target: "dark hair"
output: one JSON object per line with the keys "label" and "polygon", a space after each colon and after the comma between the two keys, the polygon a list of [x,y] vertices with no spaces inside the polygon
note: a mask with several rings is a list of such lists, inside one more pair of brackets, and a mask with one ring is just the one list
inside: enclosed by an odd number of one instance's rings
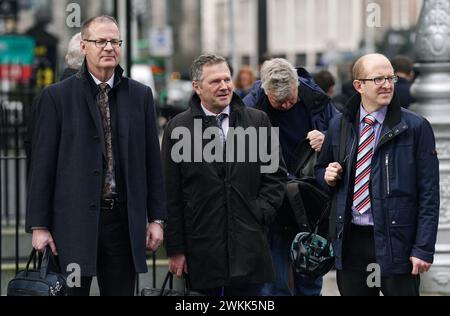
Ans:
{"label": "dark hair", "polygon": [[414,69],[412,60],[408,57],[403,55],[398,55],[393,58],[392,57],[391,63],[394,69],[395,74],[401,72],[399,73],[409,74]]}
{"label": "dark hair", "polygon": [[230,67],[227,61],[224,57],[212,54],[207,54],[203,55],[200,55],[193,63],[191,67],[191,77],[192,81],[201,81],[201,79],[203,72],[203,67],[206,65],[212,65],[224,63],[228,66],[229,70],[231,68]]}
{"label": "dark hair", "polygon": [[314,75],[314,80],[325,93],[333,86],[335,85],[335,80],[333,76],[330,72],[326,70],[323,70],[318,73]]}
{"label": "dark hair", "polygon": [[94,17],[93,17],[83,22],[81,28],[81,33],[82,39],[86,39],[88,35],[88,30],[90,26],[93,22],[97,22],[101,23],[108,22],[114,23],[119,29],[119,25],[116,19],[113,17],[106,15],[102,15]]}

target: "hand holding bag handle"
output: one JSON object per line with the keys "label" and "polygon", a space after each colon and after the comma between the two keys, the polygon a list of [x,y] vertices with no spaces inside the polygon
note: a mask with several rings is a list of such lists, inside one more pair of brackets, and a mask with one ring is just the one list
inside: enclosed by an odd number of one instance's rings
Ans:
{"label": "hand holding bag handle", "polygon": [[[45,279],[48,274],[49,263],[50,259],[54,265],[54,266],[59,270],[54,272],[62,273],[61,272],[61,268],[59,262],[59,260],[55,257],[51,251],[51,249],[47,246],[44,251],[44,254],[41,256],[39,255],[38,263],[37,268],[40,272],[40,277],[41,279]],[[30,270],[30,265],[36,256],[37,251],[33,248],[31,251],[29,258],[26,265],[25,271],[25,275],[27,275]]]}
{"label": "hand holding bag handle", "polygon": [[[185,296],[190,296],[191,290],[190,282],[189,277],[186,273],[183,272],[184,287],[183,290],[182,295]],[[169,271],[168,271],[165,278],[160,291],[159,296],[165,296],[165,290],[168,282],[170,281],[170,284],[174,283],[173,282],[173,274]]]}
{"label": "hand holding bag handle", "polygon": [[55,257],[52,252],[50,247],[48,246],[47,246],[44,251],[42,259],[42,262],[39,263],[40,277],[44,279],[45,279],[48,274],[49,265],[50,261],[53,263],[54,267],[58,270],[54,272],[61,273],[62,273],[58,257]]}
{"label": "hand holding bag handle", "polygon": [[[32,261],[35,259],[37,251],[33,248],[31,251],[30,255],[25,268],[25,276],[28,276],[28,274],[30,270],[29,268]],[[41,264],[41,258],[39,258],[38,268],[40,268]]]}

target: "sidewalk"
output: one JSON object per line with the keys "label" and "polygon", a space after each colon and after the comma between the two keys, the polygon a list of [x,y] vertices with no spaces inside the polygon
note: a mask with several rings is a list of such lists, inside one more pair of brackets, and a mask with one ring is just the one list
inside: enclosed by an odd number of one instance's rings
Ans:
{"label": "sidewalk", "polygon": [[328,274],[325,275],[323,279],[322,296],[340,296],[337,286],[336,279],[336,272],[335,270],[331,270]]}

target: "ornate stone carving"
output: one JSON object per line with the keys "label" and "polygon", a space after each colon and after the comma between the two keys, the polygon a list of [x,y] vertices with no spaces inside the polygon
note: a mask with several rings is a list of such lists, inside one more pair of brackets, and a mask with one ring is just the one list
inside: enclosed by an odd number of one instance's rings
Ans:
{"label": "ornate stone carving", "polygon": [[439,221],[441,225],[446,224],[450,224],[450,174],[442,174],[442,172],[441,171],[440,188],[440,216]]}
{"label": "ornate stone carving", "polygon": [[438,139],[436,144],[436,148],[440,160],[445,159],[450,159],[450,141],[443,141]]}
{"label": "ornate stone carving", "polygon": [[450,281],[450,272],[437,272],[433,277],[433,281],[435,281],[438,285],[442,286],[446,286]]}
{"label": "ornate stone carving", "polygon": [[450,240],[449,236],[450,218],[450,143],[449,139],[450,131],[450,96],[448,88],[450,84],[450,0],[425,0],[422,10],[419,23],[415,49],[418,62],[417,66],[420,70],[420,74],[411,90],[419,102],[411,107],[417,113],[426,117],[438,133],[436,135],[437,149],[440,161],[440,213],[438,237],[440,251],[435,254],[435,264],[432,270],[423,276],[422,284],[428,293],[435,293],[450,292],[450,274],[448,263]]}
{"label": "ornate stone carving", "polygon": [[450,61],[450,43],[448,39],[450,36],[450,0],[425,0],[420,17],[419,24],[420,26],[417,35],[416,43],[417,61],[420,62],[441,62]]}

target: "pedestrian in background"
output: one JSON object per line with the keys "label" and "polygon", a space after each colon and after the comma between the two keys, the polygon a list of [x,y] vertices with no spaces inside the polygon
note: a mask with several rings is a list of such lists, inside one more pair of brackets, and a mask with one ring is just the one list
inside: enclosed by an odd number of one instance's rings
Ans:
{"label": "pedestrian in background", "polygon": [[[326,190],[333,190],[337,193],[336,199],[334,227],[331,232],[337,272],[337,282],[340,294],[346,296],[378,296],[381,291],[385,296],[398,295],[419,295],[420,274],[427,272],[433,262],[439,217],[439,167],[433,130],[427,120],[401,107],[398,98],[394,98],[394,87],[398,79],[389,60],[381,54],[369,54],[360,58],[354,65],[354,86],[358,93],[346,105],[343,113],[332,120],[316,168],[316,177]],[[367,281],[373,270],[373,264],[377,264],[381,273],[381,283],[372,287]],[[340,156],[345,157],[342,162]]]}

